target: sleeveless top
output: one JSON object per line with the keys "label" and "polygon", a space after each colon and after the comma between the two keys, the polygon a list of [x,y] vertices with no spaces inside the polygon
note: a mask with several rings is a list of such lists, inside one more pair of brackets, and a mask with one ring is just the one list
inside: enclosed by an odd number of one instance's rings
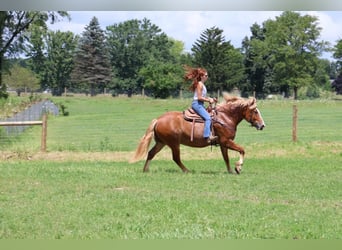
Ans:
{"label": "sleeveless top", "polygon": [[[207,91],[207,90],[204,84],[203,85],[201,96],[204,97],[206,97]],[[194,94],[194,98],[192,99],[197,100],[198,100],[197,92],[195,89]]]}

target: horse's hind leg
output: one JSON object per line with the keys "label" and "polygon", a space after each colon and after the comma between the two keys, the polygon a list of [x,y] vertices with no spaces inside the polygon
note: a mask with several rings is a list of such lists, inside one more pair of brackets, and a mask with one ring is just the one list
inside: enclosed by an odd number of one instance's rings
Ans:
{"label": "horse's hind leg", "polygon": [[151,149],[148,153],[148,154],[143,170],[143,172],[148,172],[149,170],[149,166],[151,161],[158,152],[160,152],[160,151],[165,145],[165,144],[158,142],[156,142],[156,143]]}
{"label": "horse's hind leg", "polygon": [[183,164],[181,161],[180,156],[180,149],[179,144],[178,146],[174,146],[171,148],[172,152],[173,159],[182,170],[184,173],[188,173],[189,171]]}

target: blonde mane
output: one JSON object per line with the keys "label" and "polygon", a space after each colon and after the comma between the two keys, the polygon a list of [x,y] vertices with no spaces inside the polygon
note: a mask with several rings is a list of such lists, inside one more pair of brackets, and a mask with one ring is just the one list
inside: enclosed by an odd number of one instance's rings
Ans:
{"label": "blonde mane", "polygon": [[220,105],[230,104],[236,106],[244,107],[249,106],[251,106],[251,108],[256,108],[256,102],[255,98],[245,99],[241,97],[235,96],[233,96],[226,92],[223,92],[222,97],[223,95],[224,100]]}

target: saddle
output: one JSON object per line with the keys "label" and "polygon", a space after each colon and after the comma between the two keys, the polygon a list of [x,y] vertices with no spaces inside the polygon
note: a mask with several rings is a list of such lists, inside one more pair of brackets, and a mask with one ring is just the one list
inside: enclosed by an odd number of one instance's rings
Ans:
{"label": "saddle", "polygon": [[[183,111],[183,116],[184,120],[191,122],[192,122],[191,135],[191,141],[193,141],[193,139],[195,123],[204,123],[204,119],[195,112],[192,108],[188,108],[188,109]],[[216,113],[214,109],[209,106],[207,109],[208,112],[213,122],[215,119]],[[213,127],[211,123],[211,126],[212,134],[214,134]]]}
{"label": "saddle", "polygon": [[[199,115],[191,108],[187,108],[189,109],[183,111],[183,118],[187,121],[198,123],[204,123],[204,119]],[[211,117],[213,119],[216,114],[213,109],[207,109],[207,110]]]}

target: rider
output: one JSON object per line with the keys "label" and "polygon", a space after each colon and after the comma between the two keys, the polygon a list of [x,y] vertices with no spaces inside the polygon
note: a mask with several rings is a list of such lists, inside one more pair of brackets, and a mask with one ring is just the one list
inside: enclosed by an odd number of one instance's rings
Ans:
{"label": "rider", "polygon": [[208,143],[214,143],[218,136],[213,136],[210,131],[211,123],[211,118],[204,105],[204,102],[209,102],[210,104],[214,103],[215,99],[206,97],[207,91],[206,87],[204,84],[207,79],[208,79],[208,75],[207,71],[203,68],[193,68],[186,65],[184,67],[185,71],[184,80],[192,80],[192,83],[189,89],[194,92],[194,95],[192,105],[192,109],[199,115],[204,119],[205,123],[203,136]]}

